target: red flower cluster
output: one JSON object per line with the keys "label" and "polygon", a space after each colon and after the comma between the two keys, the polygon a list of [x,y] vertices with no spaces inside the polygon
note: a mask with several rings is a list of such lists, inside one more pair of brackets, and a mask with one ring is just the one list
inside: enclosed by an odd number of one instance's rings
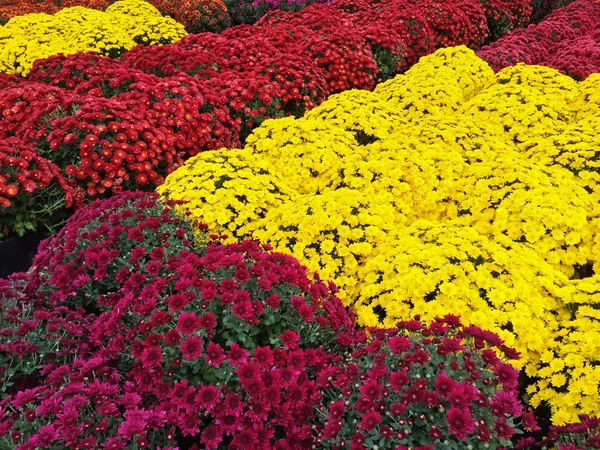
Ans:
{"label": "red flower cluster", "polygon": [[531,0],[486,0],[480,2],[485,12],[487,18],[490,31],[490,37],[492,41],[497,39],[514,29],[521,28],[529,24],[532,11]]}
{"label": "red flower cluster", "polygon": [[49,231],[53,231],[56,224],[62,221],[60,214],[64,214],[69,209],[80,206],[83,198],[83,193],[66,180],[57,166],[42,156],[29,146],[23,144],[14,138],[0,140],[0,222],[3,226],[0,230],[0,237],[15,234],[22,235],[28,231],[44,227]]}
{"label": "red flower cluster", "polygon": [[526,30],[518,30],[481,49],[477,55],[489,62],[494,70],[498,71],[505,67],[521,62],[528,64],[542,65],[554,68],[578,80],[583,80],[592,73],[600,72],[600,33],[597,29],[597,25],[600,21],[600,3],[594,0],[579,0],[566,7],[555,11],[537,25],[530,25]]}
{"label": "red flower cluster", "polygon": [[532,8],[531,19],[531,23],[537,24],[553,11],[557,9],[563,8],[567,6],[575,0],[532,0],[531,3]]}
{"label": "red flower cluster", "polygon": [[81,310],[72,310],[63,306],[51,309],[38,308],[34,301],[23,292],[29,278],[24,274],[16,274],[9,280],[0,280],[0,385],[4,386],[8,394],[15,393],[36,386],[39,373],[47,363],[68,364],[73,362],[78,352],[85,351],[87,347],[86,328],[91,322],[92,317],[87,315]]}
{"label": "red flower cluster", "polygon": [[[338,367],[331,367],[320,375],[319,384],[328,407],[322,411],[317,440],[325,447],[334,450],[346,448],[348,442],[351,450],[365,450],[373,441],[386,448],[431,450],[444,444],[458,449],[461,442],[469,441],[469,448],[489,448],[491,443],[509,446],[511,437],[516,434],[514,420],[522,415],[522,406],[517,398],[517,371],[499,358],[519,358],[515,351],[503,345],[502,340],[496,335],[473,326],[462,326],[457,316],[448,316],[433,322],[428,328],[418,321],[402,322],[393,330],[370,330],[370,339],[352,351],[352,363]],[[527,413],[522,420],[531,421],[531,413]]]}

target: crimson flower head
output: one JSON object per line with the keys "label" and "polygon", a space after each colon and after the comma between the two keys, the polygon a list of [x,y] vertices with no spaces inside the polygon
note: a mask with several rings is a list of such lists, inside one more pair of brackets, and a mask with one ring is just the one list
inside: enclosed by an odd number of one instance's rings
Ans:
{"label": "crimson flower head", "polygon": [[225,354],[222,348],[218,343],[210,342],[206,348],[204,357],[207,363],[212,366],[218,368],[225,359]]}
{"label": "crimson flower head", "polygon": [[362,415],[361,420],[357,428],[363,429],[368,432],[372,430],[376,426],[381,423],[381,415],[378,411],[370,410]]}
{"label": "crimson flower head", "polygon": [[185,360],[188,361],[196,359],[202,355],[203,344],[201,339],[197,336],[189,336],[180,344],[180,349]]}
{"label": "crimson flower head", "polygon": [[378,401],[382,394],[382,386],[375,380],[367,380],[360,388],[361,395],[361,399],[369,401]]}
{"label": "crimson flower head", "polygon": [[471,415],[470,411],[467,409],[459,409],[455,407],[451,407],[447,412],[446,422],[449,427],[449,432],[457,437],[458,439],[463,441],[467,439],[467,434],[472,434],[475,430],[476,420]]}
{"label": "crimson flower head", "polygon": [[529,411],[525,412],[522,416],[522,420],[523,426],[527,431],[538,431],[542,428],[539,427],[534,415],[533,412]]}
{"label": "crimson flower head", "polygon": [[181,312],[178,319],[177,329],[180,333],[185,334],[191,334],[195,332],[200,326],[200,319],[193,313]]}

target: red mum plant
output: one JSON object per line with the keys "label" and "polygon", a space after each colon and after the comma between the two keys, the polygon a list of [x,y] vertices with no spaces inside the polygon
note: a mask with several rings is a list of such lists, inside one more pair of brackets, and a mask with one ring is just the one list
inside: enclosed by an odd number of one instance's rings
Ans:
{"label": "red mum plant", "polygon": [[0,124],[0,138],[16,137],[24,142],[42,140],[46,133],[44,118],[51,115],[60,110],[69,108],[74,99],[72,95],[56,87],[50,87],[38,82],[24,82],[18,83],[8,82],[6,87],[2,91],[2,98],[0,98],[0,113],[2,117]]}
{"label": "red mum plant", "polygon": [[548,58],[548,51],[547,47],[544,43],[539,41],[525,29],[520,29],[514,31],[504,38],[482,48],[477,54],[478,56],[486,61],[494,71],[498,72],[503,68],[522,62],[529,65],[533,65],[538,64]]}
{"label": "red mum plant", "polygon": [[553,55],[545,65],[555,68],[578,81],[584,80],[591,74],[600,72],[600,29],[587,34],[572,41],[571,45],[562,48]]}
{"label": "red mum plant", "polygon": [[416,63],[420,57],[434,52],[436,48],[435,41],[435,34],[426,17],[420,12],[415,10],[402,1],[397,1],[383,7],[372,8],[365,12],[356,14],[356,20],[358,25],[365,27],[375,23],[381,24],[387,28],[399,34],[406,48],[406,63],[408,67]]}
{"label": "red mum plant", "polygon": [[[124,64],[138,70],[164,78],[183,73],[199,79],[216,77],[221,66],[221,59],[210,53],[195,46],[189,48],[181,43],[169,44],[162,46],[138,46],[123,55],[120,61]],[[220,35],[206,34],[187,36],[206,36],[210,39],[219,39]]]}
{"label": "red mum plant", "polygon": [[490,63],[491,67],[496,71],[519,62],[541,65],[555,68],[579,80],[585,79],[588,75],[599,70],[598,34],[595,30],[600,17],[600,3],[593,0],[579,0],[561,9],[557,9],[536,25],[530,25],[526,30],[517,30],[489,45],[482,48],[478,55]]}
{"label": "red mum plant", "polygon": [[54,86],[69,90],[75,89],[78,85],[94,77],[103,75],[107,70],[116,69],[121,66],[120,61],[100,55],[94,52],[80,53],[68,55],[61,54],[42,59],[36,60],[31,71],[27,74],[27,79],[40,82],[50,86]]}
{"label": "red mum plant", "polygon": [[319,414],[317,448],[337,450],[347,448],[354,450],[373,448],[405,450],[410,449],[432,450],[436,448],[498,448],[511,445],[510,440],[519,431],[516,425],[517,419],[522,416],[522,406],[517,397],[517,371],[502,360],[519,357],[517,353],[504,345],[499,337],[476,327],[461,325],[458,317],[449,315],[426,326],[418,320],[398,323],[398,330],[372,330],[369,341],[352,351],[352,361],[320,376],[325,407]]}
{"label": "red mum plant", "polygon": [[566,7],[575,0],[532,0],[531,4],[532,8],[531,19],[531,23],[537,24],[544,19],[544,18],[555,10]]}
{"label": "red mum plant", "polygon": [[409,7],[411,11],[419,12],[424,16],[434,31],[436,48],[460,45],[465,45],[471,48],[479,48],[489,33],[484,10],[478,0],[456,0],[448,1],[426,0]]}
{"label": "red mum plant", "polygon": [[[158,202],[156,194],[138,193],[125,194],[103,201],[98,201],[76,213],[59,233],[42,244],[36,258],[27,293],[54,304],[80,306],[92,311],[103,312],[107,322],[106,329],[95,331],[96,339],[103,339],[107,334],[123,331],[114,324],[119,321],[127,325],[128,338],[125,346],[146,340],[146,334],[177,326],[169,345],[179,350],[184,337],[194,335],[204,340],[217,339],[216,343],[224,348],[229,340],[246,346],[253,351],[254,347],[275,344],[286,330],[297,332],[301,345],[314,345],[325,342],[349,345],[346,335],[353,330],[353,320],[328,286],[319,281],[309,282],[305,268],[290,256],[270,252],[255,242],[226,245],[196,242],[194,229],[172,209]],[[170,359],[183,358],[183,353],[171,354]],[[142,356],[132,351],[134,359]]]}
{"label": "red mum plant", "polygon": [[[270,252],[253,242],[230,245],[208,242],[174,208],[159,203],[155,194],[127,193],[91,204],[74,215],[62,231],[42,244],[33,269],[13,296],[19,302],[36,304],[36,311],[69,311],[81,305],[89,311],[82,341],[72,365],[49,362],[45,364],[35,387],[12,395],[4,402],[12,411],[7,421],[0,418],[0,432],[26,450],[49,444],[95,448],[103,445],[120,449],[133,442],[140,448],[170,443],[174,437],[185,438],[209,449],[242,448],[310,449],[313,442],[311,420],[320,401],[317,379],[328,364],[340,362],[341,357],[326,351],[346,348],[355,342],[354,319],[324,283],[307,279],[306,269],[290,256]],[[18,328],[44,335],[42,324],[29,322],[22,309],[10,311],[21,319]]]}
{"label": "red mum plant", "polygon": [[479,0],[482,6],[486,16],[490,34],[490,39],[494,41],[503,36],[514,29],[525,27],[529,23],[532,10],[530,0]]}
{"label": "red mum plant", "polygon": [[124,450],[128,445],[140,449],[149,448],[151,440],[152,447],[164,450],[176,450],[174,437],[170,427],[166,426],[166,413],[159,404],[147,400],[136,392],[136,387],[113,367],[110,360],[93,354],[76,358],[72,364],[46,364],[42,372],[44,382],[39,386],[21,391],[5,399],[0,406],[0,447],[22,450],[34,450],[40,448],[67,448]]}
{"label": "red mum plant", "polygon": [[186,159],[202,151],[226,147],[231,148],[240,146],[238,126],[230,116],[228,110],[225,106],[209,104],[201,93],[208,90],[195,79],[182,73],[163,79],[134,69],[120,67],[116,69],[107,70],[101,75],[96,76],[78,86],[75,91],[104,98],[117,97],[121,100],[140,103],[144,105],[148,119],[156,129],[167,129],[173,132],[175,149],[182,159]]}
{"label": "red mum plant", "polygon": [[0,230],[0,238],[16,235],[22,236],[28,231],[36,231],[41,230],[52,232],[63,223],[69,210],[80,206],[83,198],[83,192],[72,185],[63,175],[57,166],[37,153],[32,147],[23,144],[15,138],[0,140],[0,222],[3,226]]}
{"label": "red mum plant", "polygon": [[281,86],[277,83],[272,83],[267,75],[260,75],[253,73],[247,74],[247,77],[241,79],[235,71],[227,71],[212,79],[206,80],[201,83],[206,91],[216,93],[212,101],[224,104],[229,108],[230,115],[240,128],[240,141],[244,142],[248,135],[266,119],[284,117],[286,114],[281,103],[283,92]]}
{"label": "red mum plant", "polygon": [[[248,449],[311,450],[314,441],[310,422],[321,399],[316,380],[318,374],[333,358],[321,350],[275,349],[268,354],[262,352],[244,361],[237,360],[229,376],[229,385],[193,384],[186,380],[160,383],[160,387],[148,392],[128,373],[123,374],[113,366],[119,363],[119,356],[115,351],[113,360],[96,353],[77,358],[72,365],[45,365],[42,385],[22,391],[5,399],[0,406],[0,446],[21,450],[34,450],[41,447],[60,447],[88,449],[101,448],[120,450],[127,448],[172,450],[179,448],[231,449],[236,450]],[[144,382],[159,377],[155,370],[143,375]],[[229,355],[224,365],[231,363]]]}
{"label": "red mum plant", "polygon": [[38,145],[44,156],[63,168],[67,175],[85,189],[88,196],[93,197],[107,193],[118,193],[125,189],[152,189],[163,182],[165,176],[183,162],[181,155],[176,151],[174,130],[170,127],[160,126],[153,122],[146,107],[137,100],[128,100],[116,98],[102,98],[91,96],[80,97],[70,111],[63,111],[53,117],[48,117],[48,132],[46,144],[42,140]]}
{"label": "red mum plant", "polygon": [[20,76],[13,74],[9,74],[1,73],[0,76],[0,88],[4,90],[5,89],[11,87],[12,87],[25,83],[24,79]]}
{"label": "red mum plant", "polygon": [[29,14],[40,13],[52,14],[56,13],[58,9],[53,1],[47,0],[43,1],[33,0],[16,0],[14,1],[3,1],[0,5],[0,25],[3,25],[13,17]]}
{"label": "red mum plant", "polygon": [[[308,55],[323,72],[327,85],[327,91],[331,94],[350,89],[372,89],[375,84],[379,71],[370,46],[358,30],[350,25],[329,27],[316,32],[307,27],[297,26],[290,24],[281,24],[271,30],[272,41],[290,52],[295,51],[299,53]],[[326,14],[326,5],[314,5],[302,11],[302,12],[311,10],[318,7]]]}

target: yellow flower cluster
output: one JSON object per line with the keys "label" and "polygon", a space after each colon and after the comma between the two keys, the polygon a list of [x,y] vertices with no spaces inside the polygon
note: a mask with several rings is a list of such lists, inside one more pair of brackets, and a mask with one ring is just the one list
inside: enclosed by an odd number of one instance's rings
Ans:
{"label": "yellow flower cluster", "polygon": [[356,275],[359,267],[378,254],[380,247],[385,246],[390,232],[407,220],[388,203],[354,189],[343,188],[322,194],[299,196],[292,202],[269,212],[264,219],[253,224],[252,238],[272,245],[279,251],[292,254],[312,272],[317,271],[323,280],[334,280],[340,289],[340,298],[349,302],[356,297],[359,281]]}
{"label": "yellow flower cluster", "polygon": [[[349,90],[332,96],[324,103],[308,112],[304,118],[308,120],[321,120],[330,125],[336,126],[354,134],[357,143],[364,145],[374,140],[387,138],[395,132],[400,131],[405,124],[403,111],[392,104],[376,93],[362,90]],[[347,105],[349,101],[354,105],[352,110],[346,109],[342,106]]]}
{"label": "yellow flower cluster", "polygon": [[267,120],[248,137],[246,143],[246,150],[252,151],[256,158],[268,161],[274,169],[284,177],[289,186],[302,194],[318,193],[325,180],[333,180],[337,175],[337,168],[342,161],[365,158],[365,153],[357,144],[352,133],[341,128],[318,119],[309,121],[299,120],[290,117],[277,120]]}
{"label": "yellow flower cluster", "polygon": [[445,52],[438,52],[421,58],[418,64],[411,67],[406,73],[377,86],[375,92],[393,105],[401,109],[410,120],[431,114],[443,115],[456,113],[460,106],[483,88],[494,81],[494,73],[485,61],[473,57],[473,52],[465,46],[447,48]]}
{"label": "yellow flower cluster", "polygon": [[533,250],[514,245],[507,238],[497,242],[484,237],[473,228],[457,222],[434,222],[416,221],[409,227],[397,230],[388,237],[388,242],[377,256],[368,260],[357,272],[360,283],[355,308],[363,326],[375,326],[382,322],[385,327],[394,327],[399,320],[405,320],[418,313],[427,321],[450,312],[462,316],[466,322],[482,325],[498,334],[508,345],[523,353],[520,363],[530,370],[536,368],[541,353],[548,348],[544,333],[555,334],[561,320],[569,317],[569,313],[555,294],[557,290],[555,275],[552,267],[544,263]]}
{"label": "yellow flower cluster", "polygon": [[[600,412],[598,357],[600,353],[600,319],[597,307],[600,301],[600,196],[597,155],[600,97],[592,82],[578,83],[552,69],[521,64],[496,73],[466,47],[442,49],[426,57],[405,74],[381,85],[372,93],[350,91],[332,98],[303,118],[267,121],[248,138],[247,158],[267,163],[269,176],[275,176],[291,190],[285,199],[262,203],[259,221],[240,212],[243,227],[233,226],[239,237],[252,237],[273,245],[276,250],[291,253],[306,265],[337,284],[346,304],[355,307],[360,324],[393,326],[396,320],[459,313],[465,322],[498,332],[507,344],[515,347],[524,355],[518,365],[536,381],[529,389],[530,404],[550,403],[556,425],[577,420],[577,414]],[[193,201],[212,192],[214,181],[196,191],[175,180],[184,166],[166,180],[179,192],[177,198]],[[192,211],[199,217],[220,217],[231,208],[231,201],[211,202],[193,202]],[[219,172],[207,167],[201,179],[220,178]],[[208,225],[224,226],[215,220]]]}
{"label": "yellow flower cluster", "polygon": [[120,0],[107,8],[106,12],[85,8],[80,6],[64,9],[53,15],[40,13],[13,17],[5,25],[0,27],[0,72],[26,76],[36,60],[46,58],[60,53],[69,54],[91,51],[100,53],[107,56],[116,57],[139,44],[164,44],[176,41],[186,35],[184,27],[171,18],[162,16],[156,8],[142,0]]}
{"label": "yellow flower cluster", "polygon": [[254,158],[248,150],[233,151],[224,149],[216,151],[201,153],[190,159],[184,165],[169,176],[164,184],[157,189],[160,194],[172,200],[187,200],[186,208],[191,212],[191,219],[212,225],[211,231],[220,234],[226,234],[233,238],[242,239],[251,237],[246,229],[248,225],[265,217],[266,213],[288,202],[297,195],[274,171],[264,159]]}

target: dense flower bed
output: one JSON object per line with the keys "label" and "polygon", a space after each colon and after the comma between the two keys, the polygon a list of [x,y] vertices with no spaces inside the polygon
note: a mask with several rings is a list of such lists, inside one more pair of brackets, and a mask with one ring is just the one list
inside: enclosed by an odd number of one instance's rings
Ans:
{"label": "dense flower bed", "polygon": [[293,255],[310,269],[335,282],[345,303],[355,308],[360,325],[389,327],[418,313],[427,318],[458,312],[467,322],[495,332],[523,355],[516,366],[534,380],[527,390],[530,405],[550,404],[556,425],[577,420],[577,413],[596,415],[600,409],[595,358],[599,350],[600,324],[594,305],[600,286],[597,276],[600,266],[600,243],[597,232],[600,191],[596,156],[599,98],[597,94],[598,74],[580,83],[550,68],[520,65],[495,73],[466,46],[440,50],[422,59],[406,73],[378,86],[374,92],[349,91],[336,95],[300,119],[269,120],[252,132],[243,151],[222,150],[198,155],[168,177],[158,191],[167,198],[188,201],[192,217],[207,220],[217,232],[238,239],[253,238]]}
{"label": "dense flower bed", "polygon": [[537,427],[531,413],[525,411],[516,396],[517,371],[506,363],[518,355],[497,336],[474,326],[464,326],[453,314],[426,324],[418,320],[402,322],[394,330],[356,330],[354,316],[335,296],[335,286],[307,278],[306,269],[292,258],[251,242],[224,245],[206,236],[203,226],[198,226],[169,206],[161,205],[152,194],[126,193],[81,209],[57,235],[42,243],[33,270],[0,283],[0,446],[20,450],[48,447],[123,449],[130,445],[138,448],[227,449],[300,449],[371,448],[374,441],[383,448],[413,448],[419,444],[430,450],[441,443],[456,449],[465,444],[478,449],[508,445],[513,434]]}
{"label": "dense flower bed", "polygon": [[493,69],[497,71],[503,68],[521,62],[552,67],[578,80],[583,80],[591,74],[600,72],[600,32],[597,27],[600,22],[600,3],[594,0],[579,0],[566,7],[555,11],[537,25],[530,25],[527,29],[516,30],[488,46],[482,48],[478,55],[490,63]]}
{"label": "dense flower bed", "polygon": [[[125,189],[152,189],[187,158],[205,150],[239,147],[251,131],[267,118],[290,116],[299,117],[334,93],[353,88],[368,89],[402,71],[439,46],[463,44],[478,48],[488,34],[487,23],[490,19],[476,0],[454,0],[450,2],[411,2],[396,0],[388,4],[350,4],[341,1],[328,5],[313,5],[298,13],[274,12],[266,16],[255,26],[233,27],[220,35],[207,33],[188,36],[174,44],[159,46],[139,46],[115,60],[91,52],[54,56],[36,61],[25,79],[2,75],[3,98],[0,103],[4,120],[0,124],[0,139],[12,139],[3,147],[14,153],[22,146],[37,152],[37,158],[57,167],[77,202],[37,201],[13,179],[13,168],[3,169],[4,185],[10,185],[10,195],[0,195],[6,216],[16,219],[3,225],[0,231],[4,236],[28,229],[53,229],[66,211],[54,211],[58,204],[68,208],[82,200],[118,193]],[[150,4],[131,10],[138,0],[123,0],[112,5],[105,13],[93,12],[91,16],[127,13],[134,20],[156,11]],[[58,13],[76,18],[85,10],[75,7]],[[25,209],[32,211],[24,218],[13,213]],[[22,16],[21,22],[34,21],[34,16]],[[19,56],[10,52],[11,58],[29,58],[26,53]],[[18,24],[17,20],[5,26],[5,30]],[[64,187],[54,192],[63,196]]]}

